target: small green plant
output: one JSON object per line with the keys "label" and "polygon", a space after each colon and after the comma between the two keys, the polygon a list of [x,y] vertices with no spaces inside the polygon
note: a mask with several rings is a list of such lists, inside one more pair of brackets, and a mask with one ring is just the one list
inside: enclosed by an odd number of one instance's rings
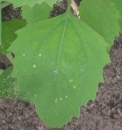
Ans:
{"label": "small green plant", "polygon": [[[26,20],[26,22],[22,20],[14,19],[10,21],[6,22],[0,22],[0,27],[1,35],[0,40],[2,41],[0,44],[0,52],[7,55],[13,64],[13,66],[5,70],[0,71],[0,97],[18,98],[22,100],[30,102],[35,104],[37,112],[39,116],[48,126],[55,127],[60,127],[70,121],[71,117],[79,117],[80,110],[80,106],[86,104],[88,100],[94,100],[97,89],[97,83],[103,81],[103,77],[102,73],[104,65],[110,62],[108,53],[110,49],[114,42],[115,36],[119,36],[119,34],[122,30],[122,20],[121,22],[122,14],[122,0],[84,0],[80,3],[79,10],[79,14],[74,8],[75,16],[71,13],[70,8],[71,2],[75,2],[69,0],[68,3],[67,11],[63,14],[54,18],[48,18],[49,13],[52,9],[52,5],[57,1],[55,0],[20,0],[22,1],[14,0],[6,0],[9,2],[3,2],[1,1],[1,9],[10,3],[11,3],[16,7],[22,7],[22,18]],[[11,56],[11,51],[15,56],[14,60]]]}

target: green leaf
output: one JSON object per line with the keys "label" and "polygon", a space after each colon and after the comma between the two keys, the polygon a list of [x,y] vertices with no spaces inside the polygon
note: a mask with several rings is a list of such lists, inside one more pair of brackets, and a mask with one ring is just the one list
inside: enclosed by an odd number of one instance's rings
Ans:
{"label": "green leaf", "polygon": [[9,50],[15,53],[15,58],[13,62],[14,68],[12,76],[18,78],[17,85],[17,90],[21,92],[22,91],[28,92],[32,96],[28,98],[28,99],[35,104],[38,114],[43,121],[48,125],[54,127],[60,127],[68,122],[74,116],[79,118],[80,106],[86,104],[89,99],[94,99],[97,91],[97,86],[98,82],[103,81],[102,71],[105,64],[109,62],[109,57],[106,51],[107,44],[102,37],[82,21],[71,15],[64,14],[58,17],[48,20],[43,21],[28,25],[22,29],[17,32],[18,37],[9,49]]}
{"label": "green leaf", "polygon": [[114,2],[117,7],[117,8],[120,12],[121,16],[122,14],[122,10],[121,5],[122,7],[122,1],[120,0],[112,0],[110,1]]}
{"label": "green leaf", "polygon": [[115,36],[118,36],[119,34],[120,28],[118,22],[118,21],[120,18],[119,12],[118,11],[113,3],[107,0],[85,0],[81,2],[80,11],[81,20],[82,20],[87,24],[93,29],[97,32],[107,41],[109,45],[108,49],[110,49],[111,45],[115,42],[113,42],[115,38]]}
{"label": "green leaf", "polygon": [[44,2],[41,4],[37,4],[32,7],[27,6],[27,5],[22,7],[22,15],[23,19],[26,19],[27,23],[33,23],[41,20],[45,20],[45,19],[49,18],[49,13],[51,10],[50,6],[49,6],[45,3]]}
{"label": "green leaf", "polygon": [[[1,7],[0,8],[0,46],[2,44],[1,39],[1,29],[2,31],[1,26],[2,21],[1,16]],[[1,6],[1,3],[0,5]]]}
{"label": "green leaf", "polygon": [[5,70],[1,72],[3,73],[0,74],[0,97],[7,97],[11,98],[15,96],[14,89],[16,80],[13,78],[11,78],[11,73],[13,69],[13,67],[10,67]]}
{"label": "green leaf", "polygon": [[12,3],[15,7],[18,7],[22,6],[27,5],[31,7],[32,7],[36,4],[40,4],[44,2],[48,4],[48,5],[52,7],[52,5],[56,3],[57,0],[7,0],[7,1]]}
{"label": "green leaf", "polygon": [[110,0],[115,3],[116,6],[120,13],[121,18],[120,18],[119,22],[121,29],[121,34],[122,32],[122,0]]}
{"label": "green leaf", "polygon": [[13,67],[10,67],[5,70],[1,70],[0,68],[0,97],[11,98],[21,98],[19,99],[23,98],[24,101],[29,101],[28,98],[30,98],[31,95],[27,92],[23,91],[21,91],[21,92],[17,90],[16,86],[17,80],[15,78],[11,77],[11,74],[13,70]]}
{"label": "green leaf", "polygon": [[12,19],[14,20],[3,22],[2,25],[2,45],[0,47],[0,53],[4,53],[5,55],[7,48],[8,50],[8,48],[16,38],[18,36],[15,34],[15,30],[16,31],[25,26],[25,22],[19,19]]}

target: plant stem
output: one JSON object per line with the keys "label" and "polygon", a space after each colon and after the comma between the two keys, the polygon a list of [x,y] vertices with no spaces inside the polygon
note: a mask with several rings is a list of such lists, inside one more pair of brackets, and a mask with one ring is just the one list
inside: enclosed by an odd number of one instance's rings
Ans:
{"label": "plant stem", "polygon": [[10,2],[3,2],[2,4],[1,2],[1,7],[0,8],[2,9],[11,4]]}
{"label": "plant stem", "polygon": [[70,12],[71,4],[71,0],[67,0],[68,3],[67,8],[67,12]]}

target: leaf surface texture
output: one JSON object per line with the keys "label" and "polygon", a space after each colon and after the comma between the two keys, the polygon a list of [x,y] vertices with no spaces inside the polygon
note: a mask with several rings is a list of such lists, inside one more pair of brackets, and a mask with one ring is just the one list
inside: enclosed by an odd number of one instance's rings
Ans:
{"label": "leaf surface texture", "polygon": [[[9,50],[15,54],[15,58],[13,62],[14,68],[12,76],[18,79],[17,82],[17,91],[22,92],[28,92],[31,96],[27,99],[35,104],[38,114],[43,121],[48,125],[54,127],[60,127],[65,124],[74,116],[79,117],[80,106],[86,103],[90,99],[94,99],[97,90],[97,86],[98,82],[103,81],[102,73],[104,65],[110,61],[108,55],[106,51],[107,44],[103,37],[102,37],[86,24],[81,20],[78,19],[70,14],[65,14],[58,17],[52,19],[34,23],[28,25],[19,31],[17,33],[18,37],[9,49]],[[22,101],[25,99],[21,97]]]}

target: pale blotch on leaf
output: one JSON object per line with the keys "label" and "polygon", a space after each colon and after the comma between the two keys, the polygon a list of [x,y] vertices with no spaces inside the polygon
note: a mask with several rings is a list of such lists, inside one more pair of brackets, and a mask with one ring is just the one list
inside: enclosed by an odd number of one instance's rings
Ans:
{"label": "pale blotch on leaf", "polygon": [[56,69],[54,72],[55,73],[57,73]]}
{"label": "pale blotch on leaf", "polygon": [[24,57],[27,55],[23,54],[23,58]]}
{"label": "pale blotch on leaf", "polygon": [[69,57],[67,57],[67,60],[69,60]]}
{"label": "pale blotch on leaf", "polygon": [[62,64],[64,67],[66,65],[64,61]]}
{"label": "pale blotch on leaf", "polygon": [[34,97],[37,98],[37,95],[35,93]]}
{"label": "pale blotch on leaf", "polygon": [[57,103],[57,97],[55,100],[55,103]]}
{"label": "pale blotch on leaf", "polygon": [[36,68],[36,64],[33,64],[33,68],[35,69]]}
{"label": "pale blotch on leaf", "polygon": [[73,86],[74,89],[76,89],[76,86]]}
{"label": "pale blotch on leaf", "polygon": [[60,101],[62,101],[62,98],[60,98]]}
{"label": "pale blotch on leaf", "polygon": [[70,84],[72,81],[73,83],[73,79],[69,79]]}
{"label": "pale blotch on leaf", "polygon": [[83,69],[80,69],[80,72],[83,72]]}
{"label": "pale blotch on leaf", "polygon": [[41,57],[42,57],[42,54],[40,52],[38,56]]}
{"label": "pale blotch on leaf", "polygon": [[68,96],[65,96],[65,98],[68,98]]}

